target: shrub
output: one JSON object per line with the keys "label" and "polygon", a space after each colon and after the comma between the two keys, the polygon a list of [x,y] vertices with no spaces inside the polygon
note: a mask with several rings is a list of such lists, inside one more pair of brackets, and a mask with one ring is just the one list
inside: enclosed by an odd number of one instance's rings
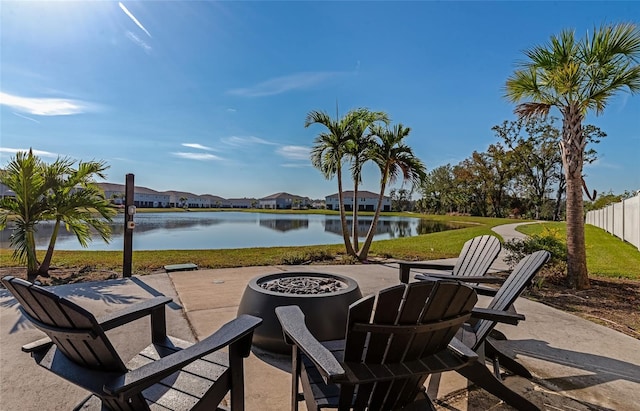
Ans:
{"label": "shrub", "polygon": [[504,261],[513,267],[525,256],[534,252],[541,250],[549,251],[551,255],[549,262],[543,267],[538,277],[537,287],[541,286],[543,281],[546,279],[554,283],[560,283],[565,276],[566,271],[567,248],[563,236],[558,230],[550,228],[544,228],[540,234],[535,234],[530,236],[525,239],[519,239],[508,241],[504,244],[507,255]]}
{"label": "shrub", "polygon": [[286,265],[299,265],[304,264],[308,261],[307,259],[307,255],[304,253],[288,253],[284,255],[283,254],[281,264]]}
{"label": "shrub", "polygon": [[302,252],[293,252],[285,254],[282,257],[281,264],[286,265],[295,265],[308,264],[314,262],[320,262],[328,260],[333,260],[334,256],[330,253],[324,250],[318,250],[320,251]]}

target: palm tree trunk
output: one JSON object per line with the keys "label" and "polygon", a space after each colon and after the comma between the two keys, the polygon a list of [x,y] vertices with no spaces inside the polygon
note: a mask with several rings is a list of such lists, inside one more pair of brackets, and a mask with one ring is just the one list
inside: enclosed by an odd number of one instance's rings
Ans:
{"label": "palm tree trunk", "polygon": [[31,282],[35,281],[37,277],[38,273],[38,263],[36,254],[35,239],[35,235],[33,229],[27,231],[25,235],[27,243],[27,280]]}
{"label": "palm tree trunk", "polygon": [[577,289],[586,289],[590,288],[586,260],[586,247],[584,235],[584,214],[582,190],[582,179],[583,157],[585,142],[581,124],[582,116],[576,107],[568,107],[564,114],[563,125],[563,140],[561,144],[563,163],[566,180],[566,210],[567,232],[567,277],[571,286]]}
{"label": "palm tree trunk", "polygon": [[38,274],[44,277],[49,277],[48,269],[49,270],[56,241],[57,241],[57,237],[59,230],[60,224],[60,220],[57,218],[54,227],[44,259],[40,266],[38,270]]}
{"label": "palm tree trunk", "polygon": [[347,226],[345,210],[344,205],[343,190],[342,181],[342,171],[340,166],[338,166],[336,176],[337,174],[338,186],[339,207],[341,223],[343,239],[345,246],[347,255],[352,256],[357,256],[353,249],[349,235],[349,231]]}
{"label": "palm tree trunk", "polygon": [[359,243],[358,220],[358,207],[359,209],[358,202],[358,183],[355,179],[354,182],[353,207],[352,213],[353,217],[352,224],[352,232],[353,244],[354,252],[357,254],[359,250]]}
{"label": "palm tree trunk", "polygon": [[358,256],[361,261],[366,261],[368,254],[372,241],[373,237],[375,234],[382,204],[386,187],[386,183],[381,181],[381,187],[374,216],[372,221],[364,243],[358,255]]}
{"label": "palm tree trunk", "polygon": [[554,221],[560,221],[561,219],[561,210],[562,198],[564,194],[565,182],[564,176],[563,176],[558,183],[558,187],[556,197],[556,201],[554,209],[554,215],[553,217]]}

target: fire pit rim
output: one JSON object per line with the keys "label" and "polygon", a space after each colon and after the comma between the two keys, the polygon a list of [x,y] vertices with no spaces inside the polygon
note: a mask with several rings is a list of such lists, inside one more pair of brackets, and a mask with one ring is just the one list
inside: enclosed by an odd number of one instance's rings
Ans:
{"label": "fire pit rim", "polygon": [[[255,277],[249,281],[248,286],[258,292],[274,296],[288,296],[293,297],[297,296],[303,298],[318,298],[343,294],[352,292],[359,287],[356,281],[351,278],[337,274],[322,272],[304,272],[296,271],[294,272],[285,272],[262,275]],[[262,283],[270,281],[274,279],[284,278],[299,277],[311,277],[330,278],[338,280],[346,284],[346,287],[339,290],[324,293],[310,294],[300,294],[272,291],[262,287],[258,284],[258,280]]]}

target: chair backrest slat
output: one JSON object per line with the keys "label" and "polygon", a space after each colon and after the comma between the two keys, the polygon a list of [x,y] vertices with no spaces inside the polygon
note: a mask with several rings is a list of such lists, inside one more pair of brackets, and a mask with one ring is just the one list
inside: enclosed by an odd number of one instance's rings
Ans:
{"label": "chair backrest slat", "polygon": [[[524,257],[516,266],[512,272],[502,285],[493,298],[487,308],[502,311],[507,311],[524,290],[532,281],[535,276],[550,257],[550,253],[544,250],[540,250]],[[472,347],[475,351],[479,345],[482,344],[490,332],[496,325],[496,321],[484,320],[479,320],[476,324],[474,329],[476,336],[476,344]]]}
{"label": "chair backrest slat", "polygon": [[453,274],[463,276],[477,276],[484,275],[488,270],[497,257],[501,249],[500,241],[497,237],[490,235],[481,235],[466,241],[453,269]]}
{"label": "chair backrest slat", "polygon": [[[372,364],[399,364],[427,357],[445,348],[462,323],[468,319],[477,299],[475,292],[469,287],[456,282],[442,281],[423,281],[415,283],[404,284],[381,291],[374,302],[371,297],[353,304],[350,308],[346,339],[345,362]],[[387,381],[365,384],[355,387],[345,384],[341,386],[341,407],[347,407],[354,400],[353,393],[356,392],[354,409],[392,409],[412,400],[427,376],[417,376]],[[407,333],[407,326],[437,323],[443,320],[451,320],[450,327],[438,327],[434,330],[427,327],[417,327],[415,332]],[[357,326],[363,323],[368,323],[385,326],[369,328],[375,330],[367,332],[357,331],[367,327]],[[394,326],[398,328],[398,334],[394,333]]]}
{"label": "chair backrest slat", "polygon": [[14,277],[6,277],[1,280],[20,303],[24,314],[35,326],[48,335],[60,351],[72,361],[82,366],[105,371],[126,371],[126,367],[95,318],[91,313],[69,300],[31,283]]}
{"label": "chair backrest slat", "polygon": [[[355,323],[365,323],[370,321],[374,307],[375,301],[375,296],[371,295],[360,300],[352,304],[349,308],[346,331],[349,335],[349,342],[345,344],[344,361],[353,362],[358,362],[362,359],[363,351],[367,341],[367,332],[348,332]],[[352,403],[355,390],[355,386],[351,385],[343,385],[340,393],[339,404],[350,404]],[[364,392],[359,398],[360,401],[363,401],[364,396]]]}

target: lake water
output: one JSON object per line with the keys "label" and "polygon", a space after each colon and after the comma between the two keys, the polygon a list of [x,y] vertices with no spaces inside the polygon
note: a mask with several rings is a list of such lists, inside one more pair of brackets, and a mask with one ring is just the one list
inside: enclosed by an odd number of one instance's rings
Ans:
{"label": "lake water", "polygon": [[[339,215],[299,214],[278,214],[243,212],[169,212],[167,213],[138,213],[134,219],[136,224],[133,236],[133,250],[208,249],[219,249],[330,244],[342,243]],[[388,239],[412,236],[462,227],[461,225],[449,224],[419,218],[380,216],[374,240]],[[115,217],[119,221],[112,226],[112,239],[108,245],[97,236],[89,245],[88,250],[106,250],[121,251],[123,247],[123,215]],[[83,250],[76,238],[61,227],[55,250]],[[37,249],[46,249],[53,227],[51,222],[39,223],[36,239]],[[359,235],[362,239],[366,236],[372,217],[358,217]],[[10,229],[0,231],[0,247],[9,248]]]}

